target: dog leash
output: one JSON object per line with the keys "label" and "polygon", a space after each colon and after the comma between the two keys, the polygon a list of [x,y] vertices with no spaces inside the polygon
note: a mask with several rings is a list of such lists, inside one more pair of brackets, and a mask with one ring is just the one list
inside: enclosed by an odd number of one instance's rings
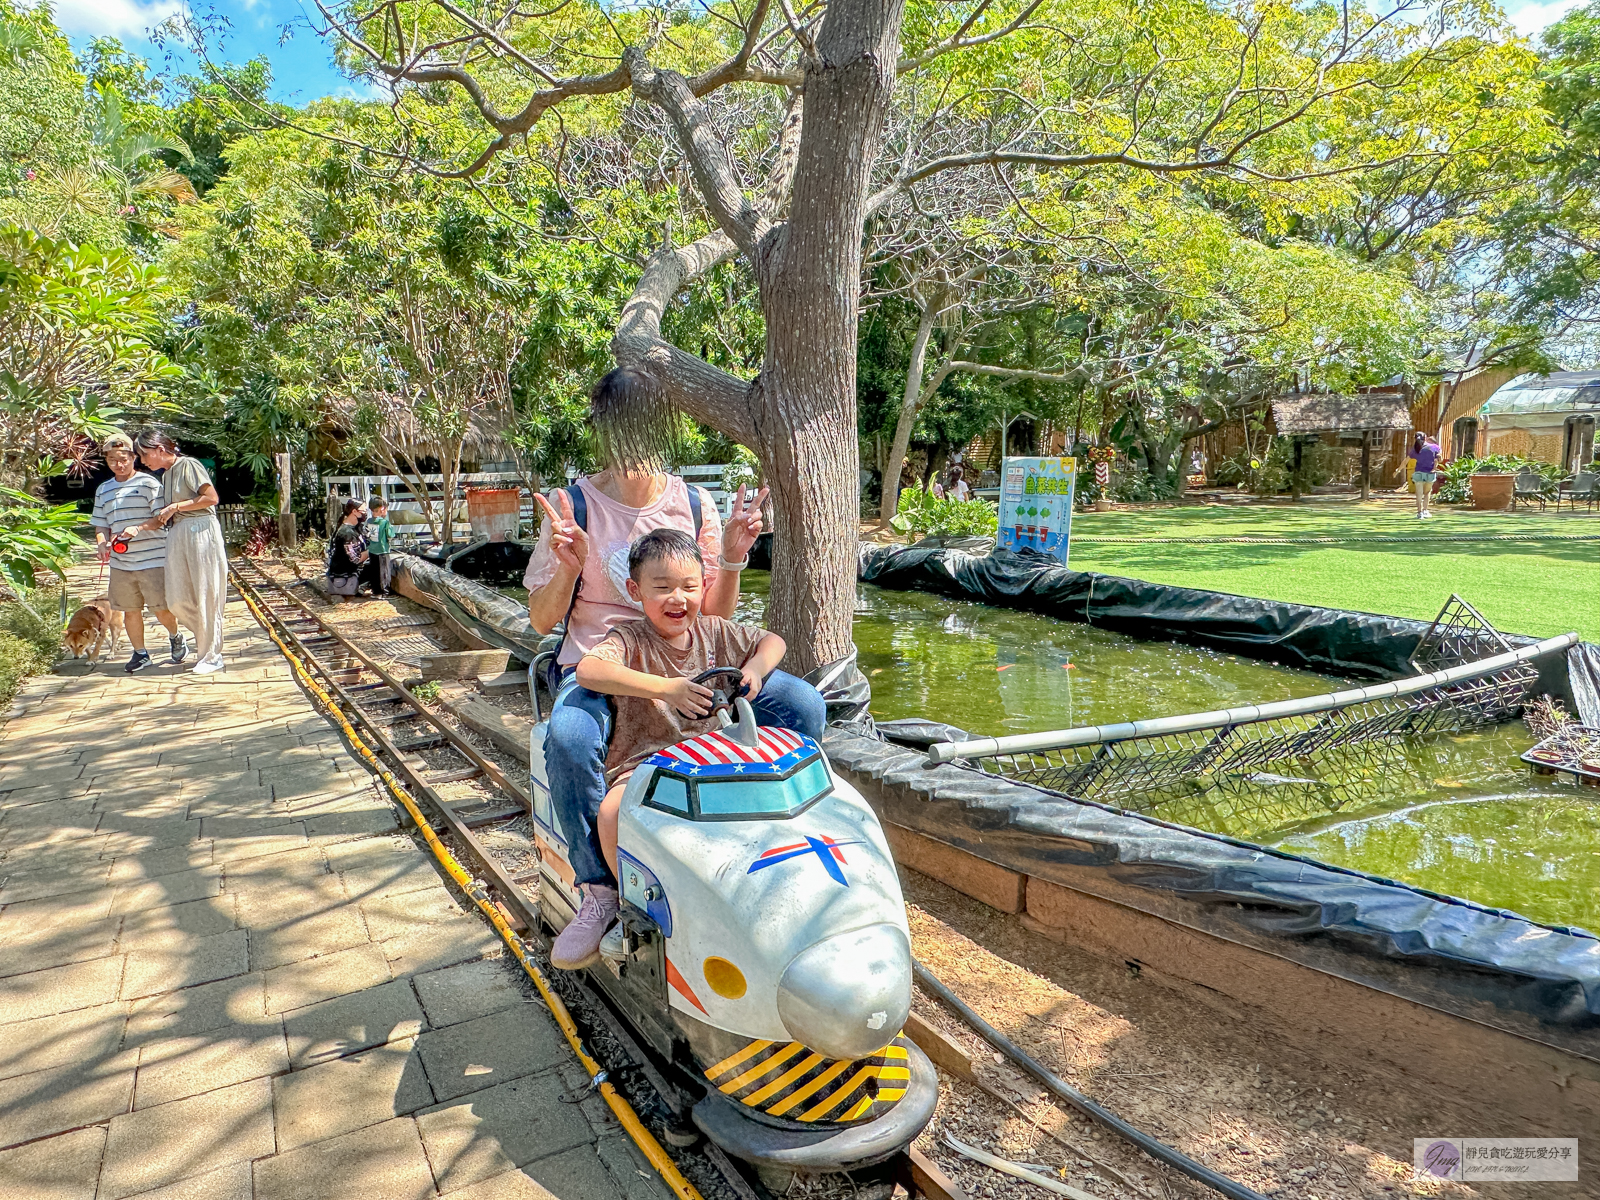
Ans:
{"label": "dog leash", "polygon": [[[126,553],[132,537],[117,535],[111,538],[108,544],[112,553]],[[101,559],[100,570],[94,587],[97,592],[101,581],[104,578],[110,558]]]}

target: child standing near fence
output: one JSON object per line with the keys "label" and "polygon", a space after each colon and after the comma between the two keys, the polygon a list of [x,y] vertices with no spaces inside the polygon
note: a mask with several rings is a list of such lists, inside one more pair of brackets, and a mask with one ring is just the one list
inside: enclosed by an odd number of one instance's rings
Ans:
{"label": "child standing near fence", "polygon": [[391,596],[391,541],[393,534],[393,526],[388,514],[388,500],[375,496],[370,502],[370,518],[366,527],[367,542],[371,560],[372,583],[374,596]]}

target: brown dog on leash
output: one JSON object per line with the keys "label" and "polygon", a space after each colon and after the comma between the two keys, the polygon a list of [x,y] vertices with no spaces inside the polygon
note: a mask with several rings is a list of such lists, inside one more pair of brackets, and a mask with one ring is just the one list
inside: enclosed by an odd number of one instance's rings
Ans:
{"label": "brown dog on leash", "polygon": [[110,609],[109,596],[103,596],[85,604],[74,613],[68,622],[64,636],[64,645],[74,659],[87,656],[92,663],[100,660],[102,644],[109,640],[108,652],[115,655],[124,627],[124,613]]}

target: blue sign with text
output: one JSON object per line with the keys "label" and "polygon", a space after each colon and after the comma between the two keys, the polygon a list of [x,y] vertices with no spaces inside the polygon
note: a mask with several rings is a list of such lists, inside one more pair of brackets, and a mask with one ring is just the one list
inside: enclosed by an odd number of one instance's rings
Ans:
{"label": "blue sign with text", "polygon": [[1064,565],[1068,563],[1070,532],[1078,461],[1071,457],[1029,458],[1004,459],[999,514],[999,546],[1013,550],[1030,549],[1048,554]]}

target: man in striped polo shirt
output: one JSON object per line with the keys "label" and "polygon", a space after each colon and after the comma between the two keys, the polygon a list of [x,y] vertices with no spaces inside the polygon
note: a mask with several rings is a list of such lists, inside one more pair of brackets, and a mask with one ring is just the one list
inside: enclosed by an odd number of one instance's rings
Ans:
{"label": "man in striped polo shirt", "polygon": [[[112,609],[127,614],[124,626],[134,653],[124,670],[132,674],[152,664],[146,647],[142,610],[147,606],[169,633],[170,661],[177,665],[188,656],[188,645],[167,605],[165,586],[166,529],[140,530],[139,525],[153,516],[161,507],[162,484],[153,476],[137,469],[132,440],[118,433],[105,440],[101,451],[114,476],[97,488],[92,519],[100,561],[110,564],[109,600]],[[125,543],[125,548],[118,553],[113,542]]]}

